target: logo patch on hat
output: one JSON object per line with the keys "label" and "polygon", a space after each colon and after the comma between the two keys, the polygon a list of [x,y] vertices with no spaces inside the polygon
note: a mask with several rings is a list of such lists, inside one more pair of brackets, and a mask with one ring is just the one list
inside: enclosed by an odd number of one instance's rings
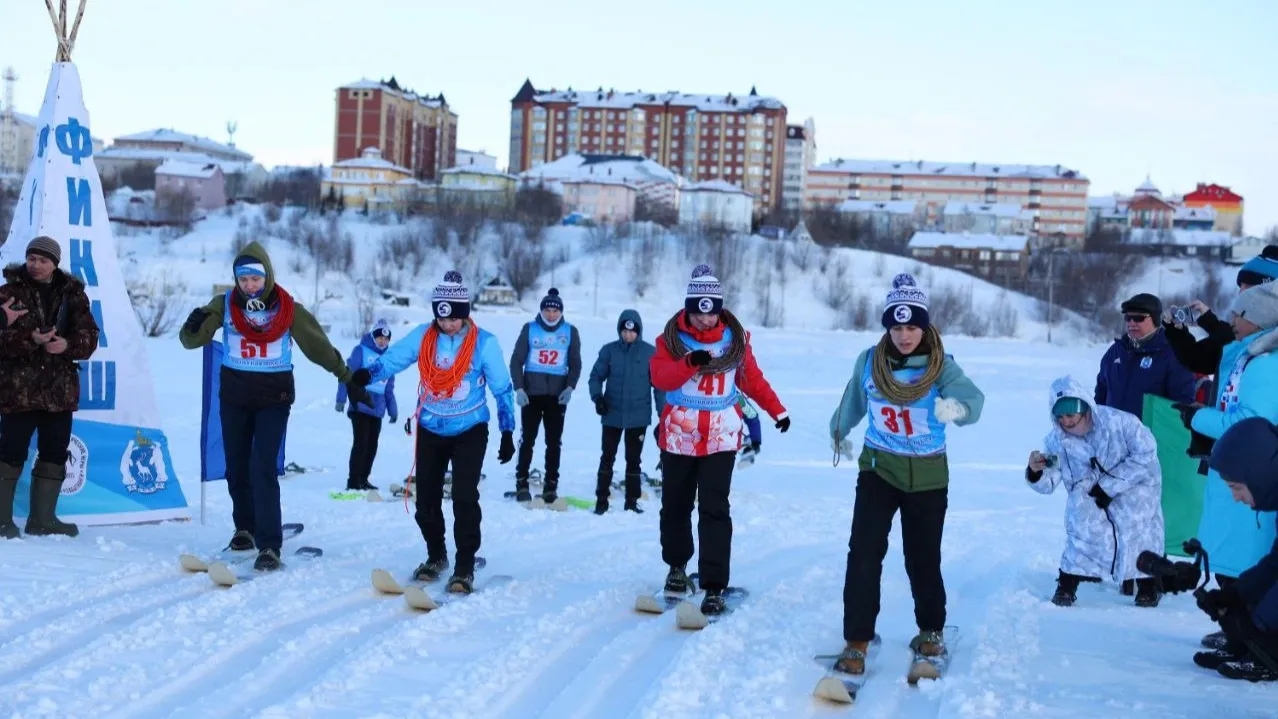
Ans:
{"label": "logo patch on hat", "polygon": [[447,302],[439,302],[436,309],[438,316],[442,318],[451,316],[452,311],[451,304]]}
{"label": "logo patch on hat", "polygon": [[907,305],[899,305],[895,310],[893,316],[898,323],[905,323],[911,320],[913,313],[911,308]]}
{"label": "logo patch on hat", "polygon": [[635,328],[634,322],[630,320],[626,320],[623,325],[624,329],[633,331]]}
{"label": "logo patch on hat", "polygon": [[698,308],[701,313],[708,313],[712,312],[714,305],[712,299],[703,296],[698,303]]}

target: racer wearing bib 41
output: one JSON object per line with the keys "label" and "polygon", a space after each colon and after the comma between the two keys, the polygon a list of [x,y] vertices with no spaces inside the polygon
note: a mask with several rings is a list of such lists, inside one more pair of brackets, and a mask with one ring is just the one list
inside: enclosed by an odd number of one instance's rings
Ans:
{"label": "racer wearing bib 41", "polygon": [[220,417],[226,465],[227,488],[232,500],[235,531],[229,547],[236,550],[258,549],[254,568],[271,572],[282,567],[279,556],[282,540],[280,494],[276,465],[291,406],[295,399],[292,346],[295,342],[307,359],[336,376],[347,388],[352,402],[366,403],[370,400],[364,388],[350,384],[352,373],[338,351],[334,348],[313,316],[275,282],[269,257],[260,243],[250,242],[232,264],[236,286],[191,312],[178,336],[184,348],[191,349],[207,345],[221,328],[226,352],[220,371]]}
{"label": "racer wearing bib 41", "polygon": [[946,453],[946,424],[968,425],[979,420],[985,397],[944,350],[939,332],[929,323],[928,296],[908,273],[895,276],[881,321],[887,331],[875,347],[862,351],[830,424],[831,441],[837,455],[848,433],[868,414],[870,418],[861,455],[844,588],[844,637],[847,644],[836,665],[841,672],[860,674],[865,671],[865,658],[880,608],[880,578],[893,517],[900,509],[905,563],[911,586],[919,632],[910,647],[928,656],[944,654],[945,592],[940,567],[942,534],[948,499],[948,467]]}
{"label": "racer wearing bib 41", "polygon": [[552,287],[541,301],[539,314],[523,327],[512,351],[509,372],[515,391],[515,400],[521,409],[521,436],[516,472],[516,501],[530,502],[529,474],[539,426],[545,422],[545,464],[542,498],[548,504],[556,502],[561,450],[561,441],[567,407],[581,373],[580,338],[576,327],[563,320],[563,302],[557,289]]}
{"label": "racer wearing bib 41", "polygon": [[722,286],[706,264],[694,268],[683,309],[667,322],[650,363],[651,385],[667,394],[656,433],[662,456],[662,486],[660,528],[663,561],[670,567],[665,586],[667,591],[682,592],[689,590],[685,566],[695,552],[690,517],[697,504],[700,584],[706,592],[700,610],[708,615],[724,612],[723,591],[729,586],[732,527],[729,496],[736,455],[742,446],[743,420],[736,406],[738,389],[764,409],[784,434],[790,427],[790,417],[757,365],[750,346],[750,337],[735,316],[723,308]]}
{"label": "racer wearing bib 41", "polygon": [[449,271],[431,294],[434,321],[417,327],[373,362],[355,372],[353,382],[360,385],[376,384],[415,364],[419,372],[418,399],[414,420],[418,427],[415,450],[416,498],[415,518],[427,545],[428,557],[415,571],[414,578],[432,582],[449,566],[442,506],[445,475],[451,463],[456,561],[447,591],[466,594],[473,590],[475,557],[481,545],[481,512],[478,487],[488,440],[490,415],[485,390],[496,398],[501,439],[497,460],[505,465],[515,454],[513,390],[496,337],[469,320],[470,294],[459,272]]}

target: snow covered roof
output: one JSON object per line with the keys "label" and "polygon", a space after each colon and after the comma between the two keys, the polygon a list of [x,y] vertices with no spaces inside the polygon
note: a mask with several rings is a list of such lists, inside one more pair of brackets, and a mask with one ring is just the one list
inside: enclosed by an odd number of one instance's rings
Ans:
{"label": "snow covered roof", "polygon": [[252,155],[232,146],[217,142],[208,138],[161,128],[117,137],[115,142],[172,143],[180,143],[201,151],[232,156],[242,160],[252,160]]}
{"label": "snow covered roof", "polygon": [[440,107],[447,103],[442,93],[435,97],[419,94],[415,92],[398,86],[393,77],[390,81],[376,81],[365,78],[342,85],[337,89],[375,89],[412,101],[416,101],[428,107]]}
{"label": "snow covered roof", "polygon": [[155,172],[157,176],[161,175],[179,177],[202,179],[213,178],[221,169],[217,163],[211,162],[203,164],[173,160],[167,160],[158,167]]}
{"label": "snow covered roof", "polygon": [[1190,207],[1180,206],[1176,207],[1174,214],[1174,221],[1215,221],[1217,214],[1216,210],[1210,205],[1200,207]]}
{"label": "snow covered roof", "polygon": [[747,113],[760,109],[783,109],[783,103],[775,98],[749,94],[744,96],[683,93],[676,91],[657,93],[606,91],[602,89],[594,91],[535,91],[532,100],[538,103],[573,103],[582,108],[630,109],[642,105],[666,105],[691,108],[701,112],[720,112]]}
{"label": "snow covered roof", "polygon": [[1020,165],[1014,164],[966,163],[918,161],[838,159],[811,168],[808,172],[824,172],[856,174],[933,175],[937,176],[1029,178],[1083,180],[1087,179],[1081,172],[1059,165]]}
{"label": "snow covered roof", "polygon": [[495,168],[484,165],[459,165],[442,171],[441,174],[465,174],[495,176],[516,179],[515,176]]}
{"label": "snow covered roof", "polygon": [[620,186],[637,191],[639,188],[631,182],[623,178],[618,177],[600,176],[591,176],[572,179],[559,180],[559,184],[564,185],[609,185]]}
{"label": "snow covered roof", "polygon": [[958,249],[988,249],[996,251],[1023,251],[1028,248],[1029,238],[1024,235],[999,235],[976,233],[949,233],[922,231],[914,233],[907,246],[911,249],[920,249],[950,247]]}
{"label": "snow covered roof", "polygon": [[739,186],[721,179],[714,179],[714,180],[692,183],[684,186],[683,192],[696,192],[700,191],[709,192],[716,192],[732,194],[740,194],[749,196],[751,195]]}
{"label": "snow covered roof", "polygon": [[879,201],[861,200],[847,200],[838,205],[838,211],[842,213],[862,213],[885,212],[892,214],[902,214],[911,215],[915,213],[918,205],[917,201],[911,200]]}
{"label": "snow covered roof", "polygon": [[991,215],[1006,218],[1017,218],[1022,216],[1022,209],[1020,205],[1009,203],[980,203],[957,201],[948,201],[944,207],[943,215],[950,216],[970,214],[971,215]]}
{"label": "snow covered roof", "polygon": [[598,177],[614,177],[634,183],[669,183],[677,186],[682,184],[682,178],[668,169],[653,161],[640,156],[627,155],[587,154],[572,153],[551,162],[521,173],[520,178],[525,180],[550,182]]}
{"label": "snow covered roof", "polygon": [[352,169],[380,169],[396,171],[408,175],[413,174],[410,170],[384,159],[381,155],[380,149],[375,147],[364,148],[361,157],[339,161],[333,164],[333,168]]}
{"label": "snow covered roof", "polygon": [[1120,205],[1125,207],[1128,201],[1128,198],[1118,193],[1105,196],[1089,196],[1087,202],[1089,208],[1098,209],[1117,209]]}
{"label": "snow covered roof", "polygon": [[1230,247],[1241,239],[1224,231],[1179,229],[1133,229],[1126,243],[1141,245],[1172,245],[1186,247]]}
{"label": "snow covered roof", "polygon": [[220,167],[225,175],[253,172],[259,169],[264,170],[259,164],[251,161],[235,161],[219,159],[200,152],[196,152],[142,148],[132,148],[110,147],[97,153],[96,157],[99,161],[104,159],[121,161],[152,162],[162,165],[171,162],[199,165],[215,164]]}
{"label": "snow covered roof", "polygon": [[1157,196],[1161,196],[1161,191],[1152,182],[1148,175],[1145,181],[1135,189],[1135,194],[1147,194]]}

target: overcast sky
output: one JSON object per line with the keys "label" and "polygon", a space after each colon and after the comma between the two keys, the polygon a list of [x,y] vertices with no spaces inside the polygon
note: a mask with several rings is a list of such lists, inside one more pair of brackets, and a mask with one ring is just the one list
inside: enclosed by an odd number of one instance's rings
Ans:
{"label": "overcast sky", "polygon": [[[226,140],[226,121],[238,122],[237,144],[266,165],[332,163],[335,87],[362,78],[389,78],[422,93],[443,93],[459,117],[459,148],[487,150],[507,164],[510,100],[527,76],[538,86],[745,94],[752,85],[787,104],[791,122],[815,118],[819,159],[840,157],[1059,164],[1080,170],[1092,180],[1092,193],[1129,192],[1149,175],[1164,192],[1192,190],[1198,181],[1224,183],[1246,197],[1246,230],[1257,234],[1278,221],[1278,1],[1081,1],[1046,3],[1011,1],[687,0],[606,3],[582,0],[432,2],[397,0],[90,0],[73,55],[82,77],[94,135],[107,138],[161,126]],[[0,0],[0,63],[19,72],[15,101],[20,111],[37,114],[56,47],[43,0]]]}

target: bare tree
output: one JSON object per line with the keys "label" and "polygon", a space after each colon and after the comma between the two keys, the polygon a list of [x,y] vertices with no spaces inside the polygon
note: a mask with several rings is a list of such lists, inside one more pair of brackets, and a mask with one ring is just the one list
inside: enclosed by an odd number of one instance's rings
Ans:
{"label": "bare tree", "polygon": [[657,270],[657,261],[662,241],[660,237],[651,232],[646,232],[642,235],[632,237],[629,243],[630,253],[628,265],[630,269],[629,276],[632,290],[636,296],[642,298],[653,285],[654,276]]}
{"label": "bare tree", "polygon": [[669,228],[678,224],[678,213],[673,204],[657,201],[641,193],[636,198],[633,222],[651,222]]}
{"label": "bare tree", "polygon": [[525,292],[532,287],[542,272],[543,262],[543,249],[540,243],[525,243],[506,259],[506,268],[507,278],[517,297],[522,299]]}
{"label": "bare tree", "polygon": [[180,280],[166,274],[161,280],[150,279],[144,282],[135,281],[126,284],[126,290],[146,337],[159,337],[171,332],[181,320],[181,304],[187,292],[187,286]]}
{"label": "bare tree", "polygon": [[378,289],[377,284],[374,280],[365,278],[355,282],[355,297],[354,332],[357,336],[361,335],[371,327],[374,321],[374,316],[378,295]]}
{"label": "bare tree", "polygon": [[189,231],[196,206],[196,200],[192,192],[187,187],[176,190],[170,190],[158,194],[156,201],[156,207],[158,218],[164,222],[173,224],[181,227],[185,230]]}

